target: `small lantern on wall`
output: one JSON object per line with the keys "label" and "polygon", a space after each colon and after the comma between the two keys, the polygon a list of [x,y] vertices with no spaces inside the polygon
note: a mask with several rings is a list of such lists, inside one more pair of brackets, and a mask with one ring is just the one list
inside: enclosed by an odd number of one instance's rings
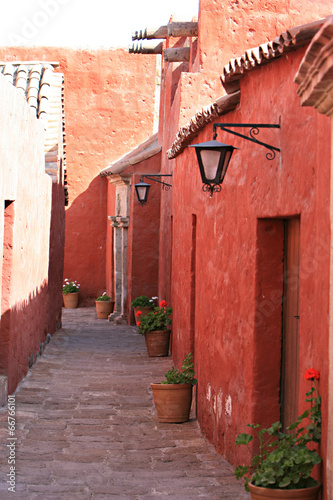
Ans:
{"label": "small lantern on wall", "polygon": [[143,205],[147,202],[149,187],[150,189],[150,184],[149,184],[142,181],[136,184],[135,183],[135,188],[137,197],[140,204]]}
{"label": "small lantern on wall", "polygon": [[[222,143],[216,140],[217,134],[217,128],[223,129],[221,131],[227,132],[262,146],[270,150],[266,155],[267,160],[273,160],[276,155],[275,151],[280,152],[280,149],[276,147],[258,140],[255,136],[259,133],[259,129],[264,128],[269,129],[280,128],[280,124],[257,124],[213,123],[213,140],[206,142],[188,146],[195,148],[199,167],[203,185],[202,190],[210,192],[210,197],[212,197],[213,193],[221,191],[221,185],[226,174],[233,151],[238,148]],[[230,127],[234,128],[250,128],[249,134],[250,138],[244,135],[230,129]]]}
{"label": "small lantern on wall", "polygon": [[172,177],[172,174],[150,174],[146,175],[142,175],[140,182],[134,185],[136,192],[137,197],[140,204],[143,205],[147,202],[149,187],[150,189],[150,184],[143,182],[144,178],[160,183],[165,190],[169,190],[172,185],[165,182],[161,180],[160,181],[161,177]]}
{"label": "small lantern on wall", "polygon": [[190,146],[188,147],[194,147],[196,152],[200,172],[203,184],[203,191],[210,191],[210,197],[212,197],[213,193],[221,191],[221,185],[224,179],[233,151],[238,148],[225,144],[215,140],[210,141]]}

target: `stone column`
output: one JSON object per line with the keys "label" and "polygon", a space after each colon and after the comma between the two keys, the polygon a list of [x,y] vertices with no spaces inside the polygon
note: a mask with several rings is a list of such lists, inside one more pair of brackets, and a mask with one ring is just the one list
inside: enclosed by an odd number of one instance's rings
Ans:
{"label": "stone column", "polygon": [[109,317],[109,321],[113,321],[118,324],[127,323],[126,312],[127,284],[127,232],[129,224],[130,196],[130,179],[122,177],[119,175],[114,175],[109,178],[109,182],[115,186],[116,192],[116,214],[108,217],[114,230],[114,258],[113,267],[115,287],[115,306],[114,311]]}
{"label": "stone column", "polygon": [[[294,81],[299,85],[297,93],[300,97],[302,106],[312,106],[319,112],[328,116],[333,120],[333,16],[330,16],[324,25],[314,37],[306,52]],[[327,456],[326,471],[327,485],[326,498],[329,499],[333,498],[333,153],[333,128],[332,126],[331,147],[331,168],[330,191],[330,217],[331,227],[330,256],[330,285],[329,318],[328,361],[329,370],[328,379],[328,419],[327,442]]]}
{"label": "stone column", "polygon": [[127,230],[129,223],[129,218],[127,217],[110,216],[111,226],[114,227],[114,265],[115,287],[115,308],[113,313],[109,317],[109,321],[113,321],[118,324],[123,323],[127,323],[126,313],[127,283]]}

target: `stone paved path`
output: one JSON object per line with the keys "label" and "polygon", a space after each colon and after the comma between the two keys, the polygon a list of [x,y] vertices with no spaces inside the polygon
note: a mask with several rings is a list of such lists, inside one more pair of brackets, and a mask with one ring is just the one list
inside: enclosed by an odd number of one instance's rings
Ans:
{"label": "stone paved path", "polygon": [[[171,358],[151,358],[147,356],[144,340],[137,332],[136,327],[116,326],[104,320],[96,320],[94,307],[63,311],[63,328],[55,334],[42,355],[16,391],[16,441],[10,440],[7,426],[8,408],[0,409],[0,481],[0,498],[20,500],[124,499],[166,499],[182,500],[199,498],[232,500],[249,498],[242,485],[235,480],[232,467],[220,457],[202,436],[195,420],[182,424],[161,424],[157,422],[150,386],[150,381],[160,381],[172,364]],[[8,492],[9,456],[15,456],[16,478],[16,493]],[[12,443],[12,454],[7,445]]]}

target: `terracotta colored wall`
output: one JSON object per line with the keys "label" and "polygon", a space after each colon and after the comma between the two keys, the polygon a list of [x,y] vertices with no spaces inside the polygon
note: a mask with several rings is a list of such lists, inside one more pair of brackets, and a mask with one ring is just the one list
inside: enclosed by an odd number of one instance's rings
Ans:
{"label": "terracotta colored wall", "polygon": [[[135,323],[131,303],[135,298],[141,295],[154,296],[158,296],[158,270],[159,248],[160,203],[162,189],[160,184],[145,179],[151,186],[149,190],[148,199],[147,203],[142,206],[139,205],[135,191],[134,184],[140,182],[140,174],[156,173],[160,173],[161,155],[160,153],[134,166],[135,172],[132,177],[131,196],[130,221],[128,233],[128,258],[127,262],[128,266],[127,309],[127,316],[132,323]],[[167,177],[164,181],[168,182]]]}
{"label": "terracotta colored wall", "polygon": [[[273,162],[266,161],[266,150],[249,142],[220,133],[218,139],[241,148],[234,155],[220,193],[210,199],[208,193],[203,193],[194,151],[187,149],[177,158],[173,176],[173,230],[172,299],[174,310],[173,333],[173,356],[177,367],[193,344],[198,381],[197,412],[201,428],[222,454],[234,464],[245,458],[245,453],[234,445],[236,434],[245,431],[245,423],[260,419],[264,424],[278,419],[279,365],[280,347],[276,337],[280,324],[281,303],[276,298],[275,292],[280,293],[279,279],[281,268],[281,248],[277,245],[279,226],[279,219],[299,214],[301,222],[300,295],[300,410],[304,409],[304,397],[307,386],[302,375],[307,368],[314,366],[321,371],[320,392],[323,396],[324,433],[321,452],[325,456],[327,416],[326,404],[328,363],[327,357],[328,327],[330,131],[330,120],[311,109],[300,107],[293,80],[304,51],[300,50],[245,76],[241,82],[241,103],[237,110],[223,117],[219,121],[242,123],[281,123],[281,130],[261,132],[261,139],[282,149]],[[194,142],[201,142],[211,139],[212,128],[210,124]],[[276,274],[272,277],[263,270],[262,262],[275,263]],[[192,228],[194,214],[196,218],[195,233]]]}
{"label": "terracotta colored wall", "polygon": [[67,169],[67,177],[70,203],[66,210],[65,254],[64,277],[78,281],[81,286],[81,304],[91,303],[100,291],[106,289],[107,204],[107,181],[98,176],[100,171],[142,142],[152,134],[153,122],[156,61],[155,57],[147,57],[130,54],[123,49],[87,51],[58,48],[8,48],[0,50],[1,58],[5,60],[32,60],[36,59],[60,62],[59,71],[64,72],[65,86],[65,101]]}
{"label": "terracotta colored wall", "polygon": [[[52,185],[51,179],[45,172],[44,143],[43,124],[37,120],[23,96],[0,75],[1,120],[0,149],[1,164],[0,177],[0,199],[2,208],[0,218],[0,247],[5,259],[1,258],[1,284],[0,374],[8,376],[9,393],[13,392],[19,382],[28,371],[28,359],[31,355],[33,360],[47,334],[55,331],[55,322],[60,320],[61,306],[59,311],[56,294],[49,297],[48,285],[49,271],[50,222]],[[48,298],[53,307],[48,310]],[[62,295],[59,288],[58,297]]]}

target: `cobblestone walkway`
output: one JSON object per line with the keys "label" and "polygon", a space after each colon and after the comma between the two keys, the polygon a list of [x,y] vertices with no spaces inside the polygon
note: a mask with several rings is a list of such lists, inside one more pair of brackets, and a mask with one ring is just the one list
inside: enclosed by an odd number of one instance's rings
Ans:
{"label": "cobblestone walkway", "polygon": [[[137,332],[136,327],[116,326],[106,321],[96,319],[94,307],[63,311],[63,328],[55,334],[43,353],[15,393],[16,419],[15,439],[9,435],[7,424],[8,408],[0,409],[0,461],[1,473],[0,498],[20,500],[124,499],[166,499],[181,500],[198,498],[231,500],[248,498],[241,484],[235,480],[232,467],[220,457],[202,436],[195,420],[182,424],[160,424],[157,420],[149,382],[160,381],[172,364],[171,358],[151,358],[147,356],[144,340]],[[10,458],[15,458],[15,493],[8,491],[10,466]]]}

